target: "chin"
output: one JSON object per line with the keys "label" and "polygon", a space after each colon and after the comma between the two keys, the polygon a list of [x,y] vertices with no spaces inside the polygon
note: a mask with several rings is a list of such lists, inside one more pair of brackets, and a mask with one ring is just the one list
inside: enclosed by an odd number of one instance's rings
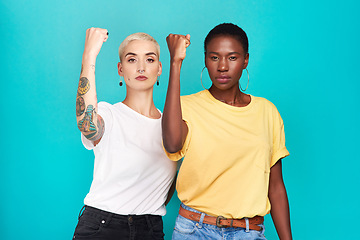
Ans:
{"label": "chin", "polygon": [[217,84],[212,83],[214,84],[211,85],[220,90],[224,90],[223,91],[231,89],[235,87],[236,86],[230,83],[224,84],[217,83]]}
{"label": "chin", "polygon": [[131,84],[132,85],[127,85],[128,88],[139,91],[145,91],[153,89],[154,85],[154,84],[142,82],[141,83]]}

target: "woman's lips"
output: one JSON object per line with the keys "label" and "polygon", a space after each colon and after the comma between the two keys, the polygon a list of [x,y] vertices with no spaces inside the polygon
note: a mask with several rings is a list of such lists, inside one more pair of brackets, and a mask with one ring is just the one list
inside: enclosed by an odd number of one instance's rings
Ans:
{"label": "woman's lips", "polygon": [[148,79],[146,76],[141,75],[135,78],[135,79],[140,81],[144,81]]}
{"label": "woman's lips", "polygon": [[218,76],[220,77],[216,77],[216,80],[220,83],[228,83],[226,82],[230,81],[230,77],[226,76]]}

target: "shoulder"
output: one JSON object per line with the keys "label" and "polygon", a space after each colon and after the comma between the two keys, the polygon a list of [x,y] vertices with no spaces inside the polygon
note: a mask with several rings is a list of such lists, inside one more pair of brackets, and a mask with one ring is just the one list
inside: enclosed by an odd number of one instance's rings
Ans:
{"label": "shoulder", "polygon": [[120,102],[113,104],[103,101],[99,101],[101,102],[98,102],[98,108],[101,109],[108,110],[112,111],[116,109],[121,109],[123,104]]}
{"label": "shoulder", "polygon": [[188,101],[193,100],[200,99],[205,97],[205,91],[207,90],[204,90],[193,94],[181,96],[181,100],[186,100]]}
{"label": "shoulder", "polygon": [[104,101],[100,101],[99,103],[98,101],[98,108],[111,108],[113,105],[109,103]]}
{"label": "shoulder", "polygon": [[208,96],[208,94],[207,90],[205,90],[189,95],[181,96],[181,103],[186,105],[187,104],[196,104],[194,103],[204,104],[205,102],[210,100]]}
{"label": "shoulder", "polygon": [[267,99],[266,98],[253,96],[251,95],[252,100],[254,100],[255,104],[262,107],[267,109],[270,110],[277,111],[277,109],[275,105],[270,101]]}
{"label": "shoulder", "polygon": [[115,115],[116,115],[117,112],[121,111],[121,105],[119,105],[123,103],[121,103],[111,104],[107,102],[102,101],[98,103],[98,108],[97,112],[102,116],[100,117],[107,118],[108,121],[109,119],[109,118]]}

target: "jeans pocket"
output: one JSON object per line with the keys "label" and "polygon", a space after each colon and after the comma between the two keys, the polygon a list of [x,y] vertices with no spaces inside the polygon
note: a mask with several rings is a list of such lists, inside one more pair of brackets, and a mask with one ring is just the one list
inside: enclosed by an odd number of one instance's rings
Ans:
{"label": "jeans pocket", "polygon": [[183,217],[179,215],[177,217],[174,230],[180,233],[185,234],[191,234],[195,232],[196,228],[196,222],[193,221]]}
{"label": "jeans pocket", "polygon": [[101,230],[103,224],[101,219],[90,215],[84,214],[80,217],[80,218],[75,230],[74,237],[74,239],[78,239],[91,237],[99,233]]}

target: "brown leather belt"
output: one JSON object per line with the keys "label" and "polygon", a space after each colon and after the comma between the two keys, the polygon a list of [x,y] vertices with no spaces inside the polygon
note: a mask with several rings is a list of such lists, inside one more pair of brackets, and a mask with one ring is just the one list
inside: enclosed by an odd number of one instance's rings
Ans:
{"label": "brown leather belt", "polygon": [[[247,229],[246,228],[246,222],[244,218],[242,219],[231,219],[225,218],[222,216],[214,217],[206,215],[205,216],[203,220],[203,223],[214,225],[221,228],[232,227],[239,227]],[[201,214],[187,210],[180,206],[179,215],[180,215],[188,219],[199,222],[201,217]],[[260,216],[256,216],[252,218],[248,218],[249,222],[249,229],[259,231],[263,229],[258,225],[263,223],[264,219],[265,218]]]}

